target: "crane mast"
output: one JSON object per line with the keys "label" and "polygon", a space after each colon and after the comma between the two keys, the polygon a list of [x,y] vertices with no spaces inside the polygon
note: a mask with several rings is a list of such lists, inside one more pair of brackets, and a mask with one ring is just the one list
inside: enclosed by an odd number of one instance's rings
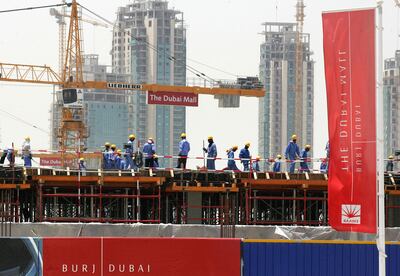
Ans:
{"label": "crane mast", "polygon": [[302,41],[303,33],[303,28],[305,13],[304,15],[304,10],[305,6],[303,0],[297,0],[296,9],[296,20],[297,24],[296,43],[296,72],[295,76],[296,80],[295,97],[295,131],[299,136],[299,143],[301,143],[303,130],[303,39]]}

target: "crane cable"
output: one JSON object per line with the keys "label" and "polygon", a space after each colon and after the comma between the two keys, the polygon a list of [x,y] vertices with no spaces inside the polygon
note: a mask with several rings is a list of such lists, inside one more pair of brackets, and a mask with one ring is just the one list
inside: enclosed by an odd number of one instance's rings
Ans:
{"label": "crane cable", "polygon": [[46,134],[50,134],[49,132],[25,120],[18,117],[2,109],[0,109],[0,112],[9,117],[10,118],[27,125],[40,131]]}
{"label": "crane cable", "polygon": [[24,8],[14,9],[5,10],[1,10],[0,13],[5,13],[21,11],[31,10],[38,9],[47,8],[56,7],[67,6],[71,6],[71,4],[69,3],[63,3],[61,4],[48,5],[42,6],[36,6]]}

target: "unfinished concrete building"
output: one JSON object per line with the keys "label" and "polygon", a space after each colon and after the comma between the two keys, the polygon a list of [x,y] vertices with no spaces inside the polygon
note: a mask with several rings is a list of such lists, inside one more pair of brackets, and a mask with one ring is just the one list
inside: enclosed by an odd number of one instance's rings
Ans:
{"label": "unfinished concrete building", "polygon": [[[265,40],[260,47],[260,64],[259,66],[260,78],[266,90],[265,98],[260,98],[259,105],[259,154],[267,158],[279,154],[283,154],[288,143],[295,132],[296,82],[296,44],[297,28],[296,23],[287,23],[267,22],[263,23],[264,29],[263,33]],[[302,110],[302,127],[301,131],[297,133],[299,146],[302,147],[306,144],[313,145],[313,126],[314,72],[314,62],[312,59],[312,53],[310,49],[310,34],[303,33],[301,41],[303,50],[303,69]]]}
{"label": "unfinished concrete building", "polygon": [[[185,85],[186,81],[186,32],[183,22],[183,13],[168,7],[168,2],[162,1],[134,0],[132,3],[118,9],[116,25],[114,29],[112,47],[112,65],[114,73],[130,75],[134,83],[153,83],[173,85]],[[186,118],[185,107],[154,105],[146,105],[146,93],[137,93],[133,98],[133,131],[142,143],[146,141],[148,137],[153,137],[159,154],[176,154],[178,150],[177,146],[180,139],[180,133],[185,131],[185,122]]]}

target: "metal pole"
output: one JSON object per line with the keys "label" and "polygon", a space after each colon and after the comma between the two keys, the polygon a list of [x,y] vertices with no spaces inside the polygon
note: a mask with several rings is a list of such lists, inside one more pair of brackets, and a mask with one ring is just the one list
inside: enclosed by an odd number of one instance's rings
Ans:
{"label": "metal pole", "polygon": [[385,242],[385,216],[384,201],[385,197],[384,186],[384,164],[383,160],[384,158],[383,135],[383,83],[382,85],[383,77],[383,33],[382,10],[383,0],[379,0],[377,3],[378,19],[377,63],[377,70],[378,74],[377,79],[376,102],[377,114],[377,123],[376,121],[377,129],[377,172],[378,194],[378,227],[377,246],[379,253],[379,276],[386,276],[386,265]]}

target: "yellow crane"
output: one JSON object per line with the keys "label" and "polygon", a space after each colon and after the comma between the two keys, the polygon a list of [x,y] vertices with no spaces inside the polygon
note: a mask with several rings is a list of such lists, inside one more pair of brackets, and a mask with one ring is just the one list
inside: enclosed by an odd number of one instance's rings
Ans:
{"label": "yellow crane", "polygon": [[[21,82],[58,85],[62,88],[63,104],[61,123],[58,136],[60,149],[64,152],[69,150],[82,151],[83,142],[88,136],[88,132],[83,120],[84,109],[83,106],[83,93],[82,89],[101,89],[147,91],[156,92],[160,91],[165,92],[182,92],[198,94],[221,95],[230,95],[256,97],[264,97],[264,92],[262,88],[244,89],[215,87],[215,88],[151,84],[117,83],[111,83],[104,81],[84,81],[83,74],[81,40],[79,27],[80,17],[78,11],[78,3],[74,0],[70,4],[64,4],[71,7],[70,21],[66,47],[63,58],[63,66],[60,74],[58,74],[48,66],[24,65],[25,64],[0,63],[0,81]],[[60,37],[64,35],[61,31]]]}

